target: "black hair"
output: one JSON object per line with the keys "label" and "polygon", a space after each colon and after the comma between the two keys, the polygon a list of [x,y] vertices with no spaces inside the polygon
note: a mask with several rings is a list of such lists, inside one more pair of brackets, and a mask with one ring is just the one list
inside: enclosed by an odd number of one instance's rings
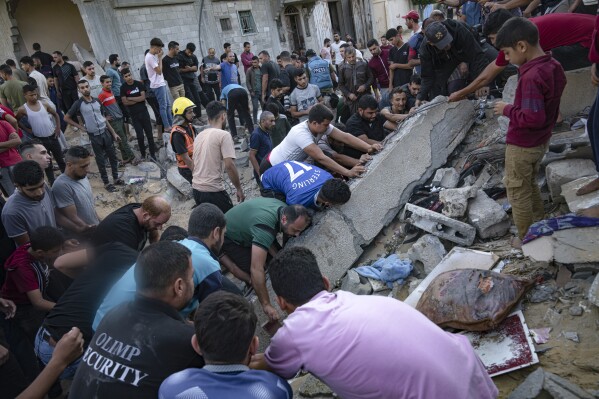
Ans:
{"label": "black hair", "polygon": [[296,205],[289,205],[283,208],[282,212],[282,216],[286,216],[287,223],[293,223],[301,217],[304,217],[308,225],[311,221],[312,216],[310,211],[302,205],[294,204]]}
{"label": "black hair", "polygon": [[112,65],[119,57],[118,54],[110,54],[108,59],[110,64]]}
{"label": "black hair", "polygon": [[491,34],[496,34],[506,22],[515,16],[511,12],[505,9],[499,9],[489,14],[486,21],[483,26],[483,30],[482,32],[485,37]]}
{"label": "black hair", "polygon": [[42,226],[37,228],[33,231],[29,233],[29,237],[32,250],[36,251],[37,250],[47,251],[56,249],[63,246],[65,239],[64,235],[61,231],[54,227],[48,226]]}
{"label": "black hair", "polygon": [[364,110],[367,109],[378,109],[378,103],[374,97],[375,96],[369,95],[363,95],[358,101],[358,108],[360,108]]}
{"label": "black hair", "polygon": [[268,57],[270,57],[270,55],[268,51],[264,50],[262,50],[259,54],[259,55],[262,54]]}
{"label": "black hair", "polygon": [[190,42],[186,44],[186,49],[192,52],[192,53],[195,52],[196,48],[196,45],[193,43]]}
{"label": "black hair", "polygon": [[407,90],[409,91],[409,89],[405,90],[404,90],[403,86],[400,86],[393,88],[391,92],[389,94],[389,100],[392,100],[394,95],[400,93],[402,93],[407,94]]}
{"label": "black hair", "polygon": [[52,53],[62,57],[63,56],[62,52],[57,50],[58,51],[55,51]]}
{"label": "black hair", "polygon": [[153,47],[151,46],[162,47],[160,48],[164,47],[164,44],[160,38],[152,38],[150,41],[150,46]]}
{"label": "black hair", "polygon": [[331,39],[327,38],[324,39],[324,44],[329,43],[327,42],[331,42]]}
{"label": "black hair", "polygon": [[179,241],[185,239],[189,236],[188,231],[183,228],[179,226],[174,226],[174,225],[166,228],[163,232],[160,237],[160,241]]}
{"label": "black hair", "polygon": [[202,203],[194,208],[190,215],[188,225],[188,230],[190,235],[202,239],[209,237],[213,230],[218,227],[223,228],[226,226],[226,220],[223,212],[216,206],[210,203]]}
{"label": "black hair", "polygon": [[220,116],[223,112],[227,112],[225,106],[221,103],[217,101],[211,101],[205,107],[207,115],[209,120],[214,120]]}
{"label": "black hair", "polygon": [[246,45],[250,45],[250,43],[246,41],[246,42],[243,43],[243,47],[248,46]]}
{"label": "black hair", "polygon": [[306,70],[302,68],[293,68],[292,71],[293,78],[296,78],[306,74]]}
{"label": "black hair", "polygon": [[[25,56],[21,58],[20,61],[21,64],[25,64],[33,66],[34,64],[33,60],[32,58],[28,56]],[[13,60],[7,60],[7,64],[10,63],[8,62]],[[14,61],[13,62],[14,64]]]}
{"label": "black hair", "polygon": [[321,188],[320,194],[328,201],[335,204],[343,204],[349,201],[351,196],[351,192],[349,187],[347,183],[342,179],[338,178],[334,178],[326,181]]}
{"label": "black hair", "polygon": [[339,49],[340,47],[340,49],[343,48],[347,48],[351,46],[347,43],[343,43],[345,44],[340,45]]}
{"label": "black hair", "polygon": [[86,67],[90,66],[94,65],[92,61],[86,61],[82,64],[83,68],[88,68]]}
{"label": "black hair", "polygon": [[252,61],[258,60],[260,59],[256,56],[253,56],[252,59]]}
{"label": "black hair", "polygon": [[110,79],[111,79],[111,77],[107,75],[102,75],[100,78],[100,82],[103,83],[104,83],[105,80]]}
{"label": "black hair", "polygon": [[332,121],[334,116],[332,112],[323,104],[316,104],[311,108],[309,112],[308,119],[309,123],[313,122],[320,123],[324,122],[325,120]]}
{"label": "black hair", "polygon": [[170,41],[168,44],[168,48],[169,50],[172,49],[177,48],[175,47],[179,46],[179,43],[175,41]]}
{"label": "black hair", "polygon": [[12,76],[12,70],[9,65],[5,64],[1,64],[3,65],[0,65],[0,72],[4,73],[4,74]]}
{"label": "black hair", "polygon": [[35,145],[42,145],[43,147],[43,143],[38,139],[33,138],[35,139],[31,139],[27,142],[21,144],[18,149],[21,156],[26,152],[34,148]]}
{"label": "black hair", "polygon": [[280,114],[279,109],[277,105],[273,103],[269,103],[268,105],[267,103],[265,109],[273,114],[276,119],[279,115]]}
{"label": "black hair", "polygon": [[174,282],[176,279],[185,277],[189,268],[189,259],[191,255],[191,251],[184,246],[178,243],[170,241],[160,241],[145,248],[138,256],[134,272],[138,292],[142,291],[161,292]]}
{"label": "black hair", "polygon": [[398,32],[398,30],[392,28],[388,30],[387,31],[385,35],[386,39],[389,40],[397,36]]}
{"label": "black hair", "polygon": [[67,162],[71,162],[82,159],[85,159],[91,156],[91,154],[89,150],[82,146],[71,146],[65,153],[65,159]]}
{"label": "black hair", "polygon": [[16,164],[13,169],[13,178],[15,185],[21,186],[21,187],[37,185],[44,180],[44,172],[41,167],[37,162],[30,160],[25,160],[27,161],[22,161]]}
{"label": "black hair", "polygon": [[537,27],[527,19],[519,17],[514,17],[506,22],[498,32],[496,38],[496,47],[500,49],[503,48],[514,48],[519,41],[523,41],[526,42],[532,46],[538,45],[539,41],[539,35]]}
{"label": "black hair", "polygon": [[326,288],[314,254],[308,248],[296,246],[285,248],[278,252],[269,265],[269,273],[273,289],[277,296],[281,297],[294,306],[300,306],[306,303],[313,297],[320,292],[327,289]]}
{"label": "black hair", "polygon": [[229,364],[242,363],[245,359],[254,336],[257,323],[257,317],[250,302],[241,296],[223,291],[218,291],[210,295],[199,304],[195,314],[194,324],[196,337],[204,359],[208,361]]}
{"label": "black hair", "polygon": [[421,76],[418,74],[413,74],[410,79],[410,83],[414,83],[415,84],[421,85]]}
{"label": "black hair", "polygon": [[223,45],[223,49],[226,49],[227,47],[231,47],[231,43],[227,42],[226,41]]}
{"label": "black hair", "polygon": [[25,84],[22,89],[23,93],[24,94],[29,92],[33,92],[36,91],[37,88],[38,87],[32,84]]}
{"label": "black hair", "polygon": [[84,84],[88,84],[89,86],[89,82],[88,81],[84,79],[81,79],[77,81],[77,86],[83,85]]}
{"label": "black hair", "polygon": [[281,88],[285,87],[284,86],[281,80],[276,78],[272,80],[271,81],[269,86],[270,88],[270,90]]}
{"label": "black hair", "polygon": [[35,51],[39,51],[41,50],[41,46],[40,44],[36,42],[35,44],[34,42],[32,46]]}
{"label": "black hair", "polygon": [[374,45],[379,46],[379,42],[375,39],[372,39],[367,42],[367,48],[369,48]]}
{"label": "black hair", "polygon": [[123,76],[132,72],[131,71],[129,68],[123,68],[121,71],[121,73]]}

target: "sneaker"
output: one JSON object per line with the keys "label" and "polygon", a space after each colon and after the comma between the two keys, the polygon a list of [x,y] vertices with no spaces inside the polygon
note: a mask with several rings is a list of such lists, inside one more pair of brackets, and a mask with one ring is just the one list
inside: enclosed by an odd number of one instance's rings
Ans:
{"label": "sneaker", "polygon": [[107,191],[113,193],[119,190],[112,184],[109,183],[104,186]]}
{"label": "sneaker", "polygon": [[119,178],[115,180],[114,183],[116,185],[122,186],[126,184],[125,183],[123,179]]}

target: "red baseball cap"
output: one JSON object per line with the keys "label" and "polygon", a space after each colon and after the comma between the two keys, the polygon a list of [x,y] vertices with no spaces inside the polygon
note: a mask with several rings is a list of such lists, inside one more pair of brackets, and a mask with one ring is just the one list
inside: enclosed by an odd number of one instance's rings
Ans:
{"label": "red baseball cap", "polygon": [[420,18],[420,17],[417,11],[413,10],[410,10],[406,15],[401,18],[405,19],[409,19],[408,18],[415,20],[419,20]]}

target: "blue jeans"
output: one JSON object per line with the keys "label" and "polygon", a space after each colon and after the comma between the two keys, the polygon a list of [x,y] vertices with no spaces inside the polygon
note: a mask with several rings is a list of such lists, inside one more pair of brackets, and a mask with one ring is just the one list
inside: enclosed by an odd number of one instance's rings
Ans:
{"label": "blue jeans", "polygon": [[169,132],[172,127],[173,120],[172,115],[170,108],[170,104],[168,95],[167,85],[156,88],[153,89],[157,100],[159,105],[159,110],[163,125]]}
{"label": "blue jeans", "polygon": [[[45,365],[47,365],[51,358],[54,351],[54,346],[50,345],[45,339],[44,341],[44,336],[49,336],[49,334],[44,327],[40,327],[37,334],[35,338],[35,347],[34,345],[35,352],[40,361]],[[59,377],[61,379],[72,380],[74,376],[81,359],[81,357],[76,360],[67,366]]]}

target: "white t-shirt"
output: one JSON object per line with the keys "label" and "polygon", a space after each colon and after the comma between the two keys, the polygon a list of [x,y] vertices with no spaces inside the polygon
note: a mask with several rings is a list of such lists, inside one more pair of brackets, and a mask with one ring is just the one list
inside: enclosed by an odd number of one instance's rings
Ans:
{"label": "white t-shirt", "polygon": [[164,79],[163,74],[157,74],[154,69],[159,65],[158,61],[158,57],[148,52],[145,57],[145,64],[149,80],[150,80],[150,88],[154,89],[159,87],[166,86],[166,83]]}
{"label": "white t-shirt", "polygon": [[33,70],[29,75],[29,77],[34,79],[35,80],[39,90],[39,99],[51,103],[49,96],[47,82],[45,76],[36,70]]}
{"label": "white t-shirt", "polygon": [[317,144],[321,138],[327,136],[332,132],[333,128],[332,124],[329,125],[325,133],[315,136],[310,132],[307,121],[300,123],[292,128],[282,142],[272,150],[269,160],[273,166],[285,161],[305,161],[309,156],[302,150],[312,144]]}
{"label": "white t-shirt", "polygon": [[335,62],[338,66],[343,60],[340,53],[340,46],[346,43],[345,41],[341,40],[337,43],[333,41],[331,43],[331,50],[334,51],[335,55]]}

